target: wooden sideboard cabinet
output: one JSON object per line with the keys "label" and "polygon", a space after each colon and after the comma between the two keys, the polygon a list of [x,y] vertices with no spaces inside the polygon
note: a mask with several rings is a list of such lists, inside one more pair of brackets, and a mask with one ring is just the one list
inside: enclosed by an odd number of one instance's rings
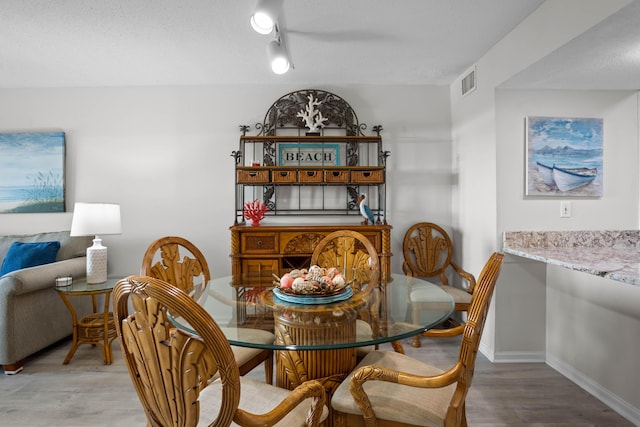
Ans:
{"label": "wooden sideboard cabinet", "polygon": [[325,236],[334,231],[346,229],[357,231],[363,234],[372,242],[379,256],[382,279],[386,281],[390,276],[391,243],[390,238],[391,226],[386,224],[372,225],[342,225],[263,225],[259,226],[237,225],[230,227],[231,233],[231,243],[232,275],[258,273],[262,276],[278,272],[286,269],[309,268],[311,256],[318,242]]}

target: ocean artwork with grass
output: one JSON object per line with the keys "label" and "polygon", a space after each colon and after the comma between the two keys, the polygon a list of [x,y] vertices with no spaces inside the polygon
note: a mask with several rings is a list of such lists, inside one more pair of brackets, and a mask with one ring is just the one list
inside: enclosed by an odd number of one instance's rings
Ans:
{"label": "ocean artwork with grass", "polygon": [[65,134],[61,132],[41,132],[37,133],[0,133],[0,213],[28,213],[65,212],[65,177],[64,173],[65,159]]}

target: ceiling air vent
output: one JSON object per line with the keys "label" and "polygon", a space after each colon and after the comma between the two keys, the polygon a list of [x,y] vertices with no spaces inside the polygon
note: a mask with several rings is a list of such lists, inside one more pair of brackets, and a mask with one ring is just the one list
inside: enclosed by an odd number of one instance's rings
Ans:
{"label": "ceiling air vent", "polygon": [[476,89],[476,70],[475,66],[469,70],[464,76],[461,81],[461,85],[462,95],[466,95]]}

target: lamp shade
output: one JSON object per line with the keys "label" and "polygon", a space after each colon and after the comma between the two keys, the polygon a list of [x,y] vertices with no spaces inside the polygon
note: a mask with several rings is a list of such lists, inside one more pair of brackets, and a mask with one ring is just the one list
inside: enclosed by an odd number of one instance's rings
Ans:
{"label": "lamp shade", "polygon": [[287,53],[282,44],[275,40],[271,40],[267,46],[267,53],[269,61],[272,71],[276,74],[284,74],[289,70],[290,66],[290,62]]}
{"label": "lamp shade", "polygon": [[121,226],[120,205],[116,204],[100,203],[85,203],[79,202],[75,203],[70,235],[73,236],[86,236],[95,235],[93,242],[93,246],[87,248],[86,280],[88,284],[101,283],[107,281],[107,248],[102,245],[102,241],[99,235],[121,234]]}
{"label": "lamp shade", "polygon": [[115,234],[121,234],[122,230],[121,227],[120,204],[96,203],[88,203],[78,202],[75,203],[70,234],[72,236],[106,235]]}

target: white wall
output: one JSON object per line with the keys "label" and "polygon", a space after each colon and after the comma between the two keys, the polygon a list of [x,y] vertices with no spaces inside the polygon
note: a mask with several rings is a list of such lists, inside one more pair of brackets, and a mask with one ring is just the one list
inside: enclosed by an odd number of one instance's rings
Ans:
{"label": "white wall", "polygon": [[547,363],[606,403],[636,425],[640,425],[640,371],[638,367],[638,355],[640,351],[640,287],[622,283],[550,265],[547,270]]}
{"label": "white wall", "polygon": [[[629,229],[636,229],[638,225],[638,201],[640,173],[638,169],[638,93],[633,91],[534,91],[498,90],[496,97],[496,114],[498,165],[497,183],[498,201],[498,231],[542,230]],[[570,197],[525,197],[525,116],[584,117],[603,118],[603,197],[596,199],[590,199]],[[560,200],[571,202],[573,215],[569,218],[560,218]]]}
{"label": "white wall", "polygon": [[[624,0],[607,2],[568,0],[546,2],[477,62],[478,88],[466,97],[459,95],[460,80],[451,85],[452,131],[454,170],[460,170],[460,178],[453,201],[453,213],[465,238],[463,244],[465,268],[477,271],[490,252],[501,247],[501,236],[504,231],[574,229],[638,228],[639,204],[638,94],[626,92],[532,92],[495,90],[507,79],[554,50],[628,3]],[[583,324],[572,327],[591,313],[590,308],[598,304],[593,287],[580,291],[580,284],[596,279],[580,272],[549,270],[546,265],[508,256],[505,260],[480,348],[491,360],[545,360],[635,423],[640,423],[640,409],[636,384],[640,383],[635,365],[624,357],[618,367],[616,354],[637,354],[637,320],[629,318],[628,312],[609,307],[604,315],[594,316]],[[602,199],[573,201],[573,218],[559,219],[559,200],[524,200],[524,117],[528,115],[557,115],[603,117],[605,125],[604,170],[604,195]],[[608,300],[638,298],[639,290],[630,285],[621,292],[618,284],[607,284]],[[619,323],[627,339],[613,339],[606,334],[617,334]],[[590,357],[590,352],[603,353],[610,357]],[[492,187],[495,197],[487,196]]]}
{"label": "white wall", "polygon": [[466,96],[461,96],[461,82],[459,77],[450,87],[451,98],[452,138],[454,150],[454,170],[459,171],[459,179],[453,201],[453,215],[464,235],[463,256],[470,271],[479,271],[492,251],[501,246],[501,236],[496,224],[496,177],[495,172],[496,140],[495,89],[511,77],[531,65],[629,3],[631,0],[613,0],[606,2],[575,0],[546,1],[508,35],[494,46],[476,63],[477,89]]}
{"label": "white wall", "polygon": [[[497,217],[498,231],[551,230],[637,229],[639,212],[638,196],[640,179],[638,166],[638,93],[622,91],[533,91],[499,90],[496,96],[497,187]],[[566,197],[525,197],[525,116],[594,117],[603,119],[603,197],[596,199],[586,199]],[[544,335],[546,319],[545,269],[537,267],[537,274],[531,274],[532,267],[529,262],[518,257],[507,257],[503,279],[510,278],[496,296],[495,358],[501,360],[544,358],[545,344]],[[560,200],[572,202],[572,217],[560,218]]]}
{"label": "white wall", "polygon": [[[0,90],[0,131],[32,131],[56,129],[67,133],[67,214],[0,214],[0,234],[10,234],[69,229],[74,201],[108,201],[122,204],[123,235],[104,237],[104,243],[109,249],[109,272],[124,275],[138,272],[143,252],[151,241],[158,237],[173,234],[184,236],[200,247],[208,260],[214,277],[230,273],[230,237],[228,229],[234,218],[234,163],[229,154],[238,147],[239,125],[261,123],[267,110],[280,96],[302,87],[256,85],[249,86],[163,87]],[[401,243],[404,232],[412,223],[427,219],[451,224],[451,159],[448,87],[402,86],[365,86],[321,87],[309,85],[335,93],[349,102],[370,133],[373,125],[382,124],[384,149],[392,151],[388,166],[388,219],[394,228],[392,232],[393,271],[401,271]],[[349,217],[349,223],[359,224],[359,217]]]}
{"label": "white wall", "polygon": [[[535,91],[498,90],[496,96],[498,231],[541,230],[561,230],[638,229],[640,183],[639,156],[638,93],[633,91]],[[625,284],[554,266],[548,266],[513,256],[508,256],[502,278],[507,284],[496,297],[495,360],[540,360],[548,363],[630,419],[640,420],[640,375],[634,355],[640,350],[640,287]],[[603,197],[596,199],[587,199],[560,197],[525,198],[525,116],[596,117],[603,119]],[[560,199],[572,202],[572,217],[560,218]]]}
{"label": "white wall", "polygon": [[[511,77],[537,61],[629,3],[629,0],[615,0],[607,2],[567,0],[563,1],[546,1],[508,35],[493,47],[476,63],[477,89],[464,97],[460,93],[460,78],[450,86],[454,170],[459,172],[459,179],[452,199],[453,215],[464,237],[464,241],[453,243],[462,248],[465,269],[478,273],[491,252],[501,248],[501,229],[498,224],[498,216],[496,160],[496,88]],[[490,358],[494,357],[496,341],[495,323],[495,311],[501,295],[510,284],[504,280],[508,276],[503,269],[490,310],[482,341],[482,351]],[[524,162],[523,158],[515,160]]]}

